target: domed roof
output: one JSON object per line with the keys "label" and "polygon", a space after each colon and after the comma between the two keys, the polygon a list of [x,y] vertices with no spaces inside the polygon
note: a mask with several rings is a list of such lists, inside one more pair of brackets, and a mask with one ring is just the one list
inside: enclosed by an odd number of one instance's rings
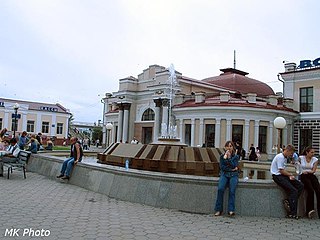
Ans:
{"label": "domed roof", "polygon": [[214,84],[243,94],[250,93],[255,93],[260,97],[265,97],[271,95],[275,95],[275,94],[271,87],[265,83],[262,82],[245,76],[249,73],[247,73],[236,69],[231,68],[228,68],[224,69],[220,69],[223,73],[218,76],[214,77],[207,78],[202,80],[208,83]]}

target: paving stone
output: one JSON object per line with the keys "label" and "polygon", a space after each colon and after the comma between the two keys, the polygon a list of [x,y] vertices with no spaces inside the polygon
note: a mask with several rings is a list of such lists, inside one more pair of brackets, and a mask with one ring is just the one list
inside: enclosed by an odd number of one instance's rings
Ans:
{"label": "paving stone", "polygon": [[[4,236],[6,229],[21,228],[45,229],[50,230],[51,234],[47,239],[113,239],[135,239],[139,240],[150,239],[164,240],[175,239],[243,239],[247,240],[254,239],[316,239],[319,234],[319,220],[302,219],[298,220],[262,217],[242,217],[237,215],[233,218],[225,216],[215,217],[211,215],[193,214],[167,209],[161,209],[140,204],[115,200],[95,192],[80,188],[74,185],[62,183],[28,171],[27,180],[13,174],[12,179],[0,178],[0,186],[1,192],[0,199],[1,203],[10,203],[10,208],[1,208],[0,229],[0,239],[21,239],[23,238]],[[155,190],[149,185],[147,191],[155,191],[160,189],[163,197],[163,201],[167,201],[166,194],[170,190],[170,186],[155,186]],[[22,239],[35,239],[28,237]],[[145,199],[150,202],[153,199]]]}

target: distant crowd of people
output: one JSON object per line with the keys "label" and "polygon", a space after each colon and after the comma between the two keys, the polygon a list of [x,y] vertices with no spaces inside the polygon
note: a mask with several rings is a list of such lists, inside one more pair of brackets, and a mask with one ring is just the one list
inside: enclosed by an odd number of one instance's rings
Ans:
{"label": "distant crowd of people", "polygon": [[25,131],[24,131],[17,137],[9,136],[8,132],[9,131],[5,128],[1,130],[0,135],[0,151],[5,151],[9,142],[13,139],[15,139],[20,150],[25,150],[29,151],[33,153],[37,153],[40,150],[44,150],[44,149],[48,150],[52,150],[53,146],[53,141],[50,139],[47,140],[46,145],[47,146],[43,147],[42,140],[42,133],[38,133],[37,135],[33,134],[29,134]]}

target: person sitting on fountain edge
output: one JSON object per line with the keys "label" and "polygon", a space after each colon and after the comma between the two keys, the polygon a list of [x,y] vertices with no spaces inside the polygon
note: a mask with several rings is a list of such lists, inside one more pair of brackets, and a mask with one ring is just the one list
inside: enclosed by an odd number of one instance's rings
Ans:
{"label": "person sitting on fountain edge", "polygon": [[287,217],[290,218],[298,219],[297,213],[298,199],[302,192],[304,186],[301,182],[296,179],[294,175],[286,170],[287,159],[293,155],[295,150],[293,146],[289,144],[283,150],[283,151],[275,156],[271,164],[270,171],[272,175],[273,181],[278,185],[287,193],[288,199],[283,200],[284,206],[287,212]]}
{"label": "person sitting on fountain edge", "polygon": [[61,174],[56,177],[59,178],[68,180],[70,177],[70,175],[74,165],[75,165],[79,162],[81,162],[83,154],[83,150],[80,143],[76,137],[72,137],[70,140],[71,145],[70,156],[70,157],[65,160],[64,160],[60,173]]}

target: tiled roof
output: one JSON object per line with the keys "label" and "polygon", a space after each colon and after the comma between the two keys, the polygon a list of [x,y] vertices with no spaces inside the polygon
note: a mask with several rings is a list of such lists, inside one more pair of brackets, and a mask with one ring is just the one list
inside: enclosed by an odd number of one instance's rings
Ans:
{"label": "tiled roof", "polygon": [[275,94],[271,87],[267,85],[267,84],[257,80],[247,77],[246,76],[248,73],[235,69],[229,68],[225,68],[227,69],[219,69],[224,72],[218,76],[207,78],[202,80],[202,81],[213,84],[223,87],[228,88],[241,93],[243,94],[252,93],[256,93],[258,97],[264,97]]}
{"label": "tiled roof", "polygon": [[70,113],[69,110],[64,107],[58,103],[55,104],[47,103],[36,102],[28,101],[21,100],[11,99],[0,98],[0,102],[6,103],[10,103],[14,104],[17,103],[20,105],[28,105],[28,110],[46,111],[53,112],[66,113]]}
{"label": "tiled roof", "polygon": [[276,105],[272,105],[268,103],[265,101],[261,101],[257,99],[255,103],[249,103],[246,99],[240,98],[230,97],[229,101],[227,102],[221,102],[219,96],[214,97],[206,98],[204,102],[200,103],[195,103],[195,100],[189,100],[181,104],[173,106],[175,107],[173,108],[177,108],[198,107],[206,107],[204,106],[211,107],[216,107],[220,106],[231,107],[243,107],[260,108],[267,109],[282,110],[292,112],[297,112],[292,109],[288,108],[281,104]]}

